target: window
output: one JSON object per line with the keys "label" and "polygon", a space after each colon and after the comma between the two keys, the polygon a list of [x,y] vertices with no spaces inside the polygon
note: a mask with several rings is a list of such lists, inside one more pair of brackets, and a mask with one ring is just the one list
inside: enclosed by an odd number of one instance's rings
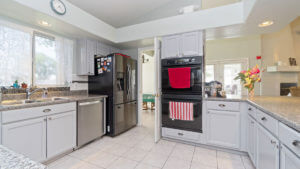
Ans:
{"label": "window", "polygon": [[234,80],[234,79],[240,71],[244,70],[248,68],[248,60],[246,59],[238,59],[236,60],[208,61],[206,67],[205,77],[205,81],[208,82],[215,80],[221,82],[223,85],[223,89],[225,90],[226,94],[233,95],[246,95],[246,92],[242,87],[239,80]]}
{"label": "window", "polygon": [[35,32],[34,30],[21,27],[16,25],[11,27],[0,25],[0,76],[0,86],[11,86],[15,80],[18,80],[19,84],[24,82],[30,85],[41,86],[69,86],[72,78],[72,69],[73,47],[73,41],[68,39],[56,36],[50,36],[40,33]]}
{"label": "window", "polygon": [[32,63],[31,48],[31,34],[27,32],[17,30],[7,27],[0,25],[0,82],[0,86],[11,86],[17,79],[20,83],[24,82],[30,84],[31,80],[31,67]]}
{"label": "window", "polygon": [[214,80],[215,79],[214,74],[215,73],[214,70],[214,65],[206,65],[205,70],[205,82],[210,82]]}

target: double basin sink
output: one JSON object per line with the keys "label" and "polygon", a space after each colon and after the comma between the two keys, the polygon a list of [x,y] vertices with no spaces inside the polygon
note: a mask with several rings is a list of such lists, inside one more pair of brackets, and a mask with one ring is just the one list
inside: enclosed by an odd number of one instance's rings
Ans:
{"label": "double basin sink", "polygon": [[69,98],[63,97],[54,97],[50,98],[46,98],[38,99],[34,99],[18,100],[12,100],[2,101],[0,104],[0,105],[4,106],[8,106],[19,105],[23,104],[38,103],[47,102],[54,101],[65,100],[69,100]]}

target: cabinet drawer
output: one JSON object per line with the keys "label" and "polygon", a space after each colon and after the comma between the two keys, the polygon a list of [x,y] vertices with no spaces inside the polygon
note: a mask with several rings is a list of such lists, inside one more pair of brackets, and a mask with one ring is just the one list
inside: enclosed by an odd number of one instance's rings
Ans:
{"label": "cabinet drawer", "polygon": [[256,115],[256,108],[255,107],[248,104],[247,107],[247,111],[249,115],[255,119],[257,118]]}
{"label": "cabinet drawer", "polygon": [[53,114],[64,112],[72,111],[76,110],[76,102],[71,102],[73,103],[60,104],[37,107],[12,110],[2,112],[2,123],[8,123],[16,121],[24,120]]}
{"label": "cabinet drawer", "polygon": [[300,133],[285,125],[286,124],[279,123],[279,139],[289,148],[296,154],[300,157]]}
{"label": "cabinet drawer", "polygon": [[278,121],[272,117],[268,115],[260,110],[257,109],[257,121],[268,130],[273,134],[276,136],[278,136]]}
{"label": "cabinet drawer", "polygon": [[188,131],[181,130],[177,129],[166,128],[162,128],[162,133],[164,137],[172,138],[177,139],[178,139],[186,141],[191,141],[196,142],[194,141],[199,141],[200,139],[201,134],[199,133]]}
{"label": "cabinet drawer", "polygon": [[216,101],[208,101],[207,104],[207,108],[213,110],[229,111],[239,111],[239,106],[240,108],[239,102],[232,102]]}

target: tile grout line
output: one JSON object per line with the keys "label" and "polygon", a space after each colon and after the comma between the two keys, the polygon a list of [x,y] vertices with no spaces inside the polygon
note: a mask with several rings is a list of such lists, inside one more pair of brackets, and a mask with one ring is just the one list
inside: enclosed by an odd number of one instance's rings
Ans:
{"label": "tile grout line", "polygon": [[194,146],[194,148],[192,158],[191,160],[189,169],[191,169],[194,156],[196,150],[196,146]]}

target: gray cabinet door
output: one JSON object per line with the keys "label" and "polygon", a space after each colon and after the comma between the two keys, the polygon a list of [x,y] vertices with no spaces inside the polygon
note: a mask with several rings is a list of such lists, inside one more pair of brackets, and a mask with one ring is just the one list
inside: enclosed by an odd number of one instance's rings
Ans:
{"label": "gray cabinet door", "polygon": [[225,147],[237,149],[239,149],[240,145],[240,112],[228,111],[227,111],[208,110],[208,114],[207,115],[208,119],[207,125],[208,123],[208,140],[207,140],[209,144]]}
{"label": "gray cabinet door", "polygon": [[46,158],[46,120],[43,116],[42,118],[33,119],[29,120],[21,121],[13,123],[6,124],[2,126],[2,144],[7,147],[16,152],[24,155],[35,161],[44,161]]}
{"label": "gray cabinet door", "polygon": [[87,55],[86,55],[88,71],[87,73],[89,73],[86,75],[94,75],[94,57],[96,53],[96,45],[97,45],[96,41],[92,40],[87,40]]}
{"label": "gray cabinet door", "polygon": [[287,146],[282,145],[280,157],[280,169],[300,169],[300,158],[298,157],[286,147]]}
{"label": "gray cabinet door", "polygon": [[251,117],[248,114],[247,125],[247,131],[248,135],[247,136],[247,147],[248,153],[254,165],[256,165],[256,156],[257,140],[256,142],[257,136],[256,121]]}
{"label": "gray cabinet door", "polygon": [[181,45],[181,49],[180,56],[195,56],[199,55],[200,45],[200,41],[199,32],[188,32],[190,33],[186,33],[182,34]]}
{"label": "gray cabinet door", "polygon": [[171,35],[173,36],[169,36],[163,37],[162,42],[162,58],[166,58],[179,57],[180,51],[180,45],[181,35]]}
{"label": "gray cabinet door", "polygon": [[76,147],[76,111],[72,111],[70,112],[69,112],[53,115],[47,117],[47,158],[51,158],[56,156],[57,155],[65,152],[72,149],[72,148]]}
{"label": "gray cabinet door", "polygon": [[265,129],[262,126],[258,125],[257,125],[257,166],[256,164],[257,169],[279,169],[279,141],[273,136]]}

